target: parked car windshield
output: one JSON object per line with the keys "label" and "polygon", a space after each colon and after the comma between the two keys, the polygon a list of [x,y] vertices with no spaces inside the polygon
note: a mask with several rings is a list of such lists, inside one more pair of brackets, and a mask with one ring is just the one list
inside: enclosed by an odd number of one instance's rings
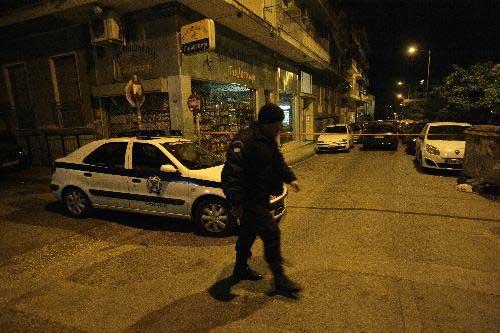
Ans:
{"label": "parked car windshield", "polygon": [[323,131],[323,133],[347,133],[347,129],[346,126],[328,126],[330,127],[326,127]]}
{"label": "parked car windshield", "polygon": [[451,125],[442,125],[438,126],[431,126],[429,129],[428,134],[432,134],[427,136],[427,140],[435,140],[458,141],[465,141],[465,135],[464,131],[471,126]]}
{"label": "parked car windshield", "polygon": [[365,132],[368,133],[390,133],[395,132],[393,127],[391,126],[393,125],[387,125],[381,124],[379,125],[371,125],[367,126]]}
{"label": "parked car windshield", "polygon": [[427,123],[418,123],[414,125],[412,129],[411,133],[415,134],[417,133],[421,133],[426,124]]}
{"label": "parked car windshield", "polygon": [[225,162],[216,155],[205,149],[191,142],[169,142],[162,145],[179,160],[183,165],[189,169],[196,170],[208,168],[220,165]]}

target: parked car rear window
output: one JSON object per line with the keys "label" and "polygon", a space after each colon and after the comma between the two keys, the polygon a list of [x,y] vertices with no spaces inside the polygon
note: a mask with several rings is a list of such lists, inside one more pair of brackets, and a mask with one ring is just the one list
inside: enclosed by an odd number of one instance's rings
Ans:
{"label": "parked car rear window", "polygon": [[330,127],[326,127],[323,131],[323,133],[347,133],[347,127],[345,126],[332,126]]}
{"label": "parked car rear window", "polygon": [[427,136],[427,140],[435,140],[458,141],[465,141],[465,135],[464,131],[471,126],[449,125],[441,125],[437,126],[431,126],[429,129],[428,134],[433,134]]}
{"label": "parked car rear window", "polygon": [[83,163],[110,167],[124,167],[126,149],[127,147],[127,142],[110,142],[112,143],[107,143],[100,146],[86,157],[83,161]]}
{"label": "parked car rear window", "polygon": [[391,133],[395,132],[395,130],[392,125],[370,125],[366,127],[365,132],[366,133]]}

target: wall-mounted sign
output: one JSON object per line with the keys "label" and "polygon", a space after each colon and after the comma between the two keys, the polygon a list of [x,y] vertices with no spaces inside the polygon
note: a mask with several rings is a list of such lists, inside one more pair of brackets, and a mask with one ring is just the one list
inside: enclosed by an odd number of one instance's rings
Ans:
{"label": "wall-mounted sign", "polygon": [[229,68],[229,72],[231,76],[241,79],[246,79],[251,81],[255,81],[256,77],[256,76],[254,73],[244,70],[240,67],[238,67],[230,65]]}
{"label": "wall-mounted sign", "polygon": [[156,51],[152,48],[142,44],[130,44],[122,47],[112,56],[115,61],[115,79],[120,81],[127,77],[136,74],[142,76],[148,76],[152,73],[154,64],[157,58]]}
{"label": "wall-mounted sign", "polygon": [[313,94],[312,93],[312,77],[310,74],[303,72],[301,72],[301,93]]}
{"label": "wall-mounted sign", "polygon": [[184,55],[188,55],[202,52],[215,49],[215,28],[214,21],[210,19],[205,19],[181,27],[181,50]]}
{"label": "wall-mounted sign", "polygon": [[133,75],[133,77],[127,84],[125,88],[125,93],[127,100],[133,108],[140,108],[144,102],[145,98],[144,94],[144,90],[141,82],[137,76],[138,75]]}

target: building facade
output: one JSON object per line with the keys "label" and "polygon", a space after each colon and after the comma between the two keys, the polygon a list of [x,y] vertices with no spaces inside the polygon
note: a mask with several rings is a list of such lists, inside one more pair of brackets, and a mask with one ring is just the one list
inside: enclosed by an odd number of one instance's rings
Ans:
{"label": "building facade", "polygon": [[[22,6],[16,1],[3,5],[0,36],[4,52],[0,56],[3,78],[0,84],[0,116],[6,119],[35,164],[45,164],[96,138],[124,135],[138,129],[177,130],[215,152],[221,154],[230,135],[256,118],[257,110],[268,101],[279,104],[285,112],[283,143],[314,139],[312,133],[320,131],[327,124],[342,121],[356,121],[343,110],[361,107],[346,99],[348,82],[354,76],[342,64],[348,62],[348,55],[336,38],[336,25],[341,24],[326,1],[249,0],[245,1],[208,0],[156,1],[133,2],[120,0],[96,1],[31,1]],[[215,22],[215,49],[190,55],[182,51],[181,27],[209,18]],[[194,95],[202,97],[203,104],[197,118],[188,107],[188,100]]]}

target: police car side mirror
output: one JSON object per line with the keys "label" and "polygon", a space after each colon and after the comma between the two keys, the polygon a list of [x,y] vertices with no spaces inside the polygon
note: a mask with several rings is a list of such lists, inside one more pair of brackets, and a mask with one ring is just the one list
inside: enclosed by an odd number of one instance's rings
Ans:
{"label": "police car side mirror", "polygon": [[176,173],[178,171],[173,165],[169,164],[165,164],[160,167],[160,171],[167,173]]}

